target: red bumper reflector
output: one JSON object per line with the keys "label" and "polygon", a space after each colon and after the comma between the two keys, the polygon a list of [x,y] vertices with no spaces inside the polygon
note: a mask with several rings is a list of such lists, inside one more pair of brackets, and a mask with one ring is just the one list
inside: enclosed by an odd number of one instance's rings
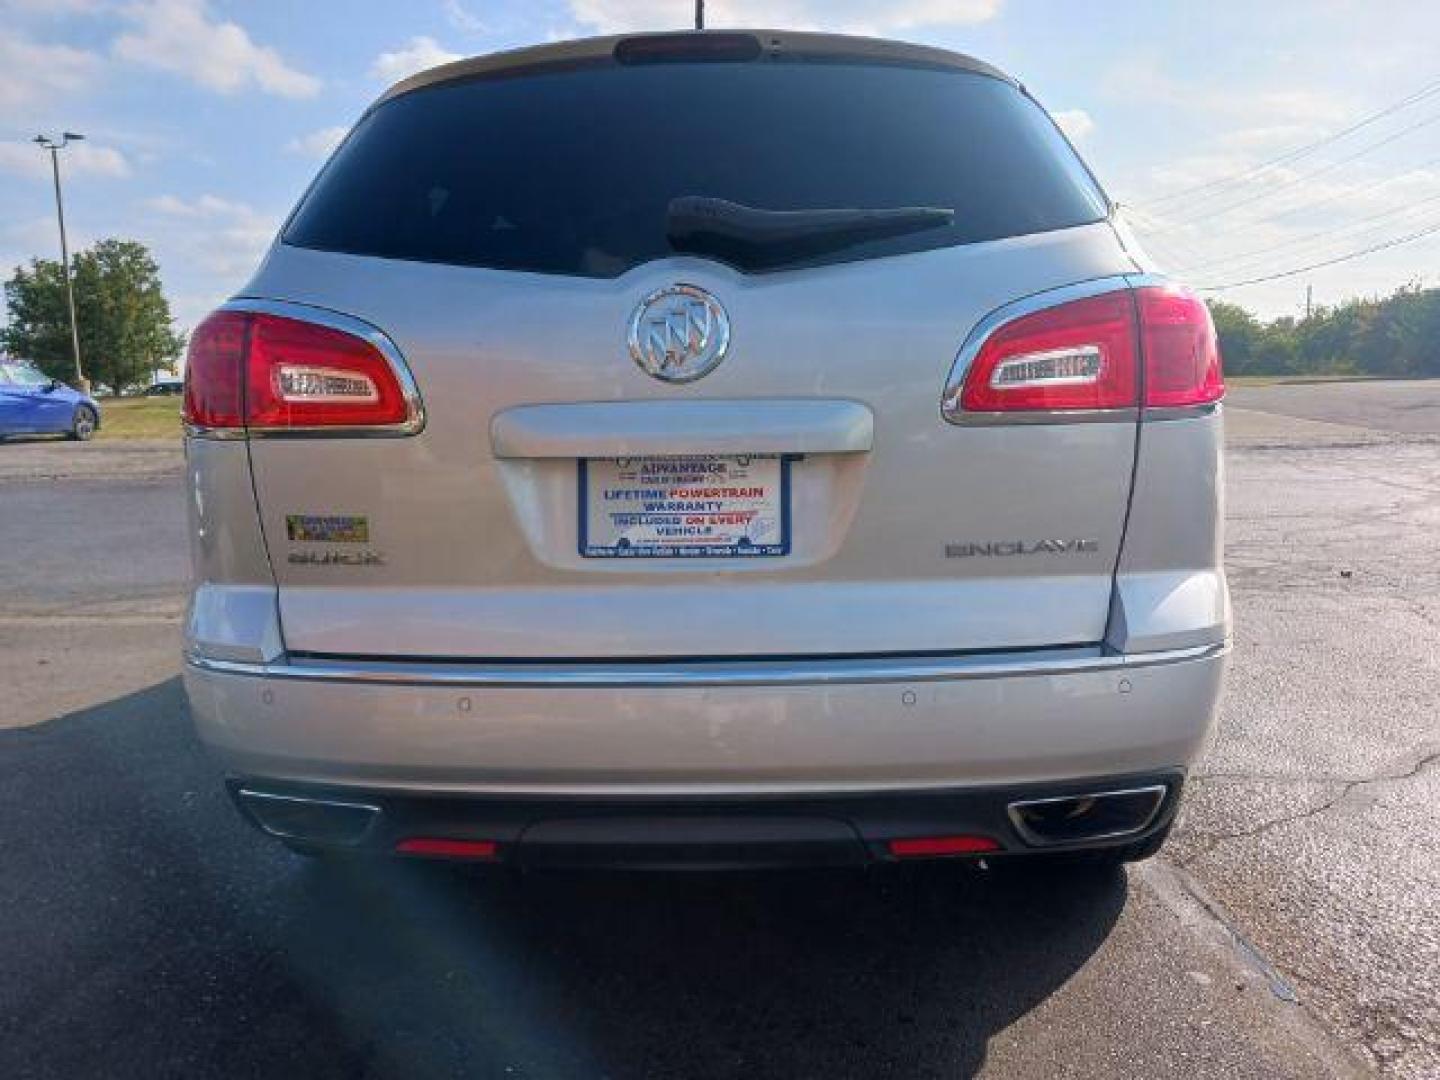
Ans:
{"label": "red bumper reflector", "polygon": [[898,858],[916,858],[992,852],[1000,850],[1000,844],[989,837],[969,835],[895,839],[887,843],[891,855]]}
{"label": "red bumper reflector", "polygon": [[486,860],[495,859],[498,854],[497,842],[486,840],[470,840],[443,838],[416,838],[402,839],[395,847],[396,853],[423,856]]}

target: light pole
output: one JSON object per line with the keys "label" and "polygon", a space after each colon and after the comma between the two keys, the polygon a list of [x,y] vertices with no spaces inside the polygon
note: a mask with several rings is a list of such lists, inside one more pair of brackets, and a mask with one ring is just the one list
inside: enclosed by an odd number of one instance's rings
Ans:
{"label": "light pole", "polygon": [[84,135],[71,132],[63,132],[59,141],[38,134],[33,141],[42,148],[49,151],[51,158],[62,254],[62,274],[65,284],[71,334],[76,384],[83,393],[89,393],[90,386],[82,372],[79,340],[64,218],[58,152],[71,142],[83,140]]}

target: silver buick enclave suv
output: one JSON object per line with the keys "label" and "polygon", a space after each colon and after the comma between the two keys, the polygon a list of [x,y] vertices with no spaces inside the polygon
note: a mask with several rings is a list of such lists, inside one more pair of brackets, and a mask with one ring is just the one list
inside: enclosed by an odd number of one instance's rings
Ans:
{"label": "silver buick enclave suv", "polygon": [[259,826],[304,852],[359,850],[525,864],[742,865],[1067,852],[1134,860],[1157,850],[1174,818],[1184,779],[1211,729],[1228,646],[1229,612],[1220,541],[1222,376],[1212,322],[1198,297],[1157,275],[1115,222],[1111,203],[1048,116],[1013,79],[976,60],[931,48],[823,34],[715,31],[574,41],[453,63],[400,82],[366,112],[305,195],[250,283],[192,334],[186,388],[188,478],[196,584],[188,616],[186,683],[198,732],[224,763],[237,802]]}

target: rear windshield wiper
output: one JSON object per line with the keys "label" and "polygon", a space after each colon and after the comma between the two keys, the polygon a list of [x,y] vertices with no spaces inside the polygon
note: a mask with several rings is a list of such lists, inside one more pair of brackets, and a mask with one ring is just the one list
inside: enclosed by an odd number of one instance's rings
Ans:
{"label": "rear windshield wiper", "polygon": [[879,238],[889,237],[952,224],[955,215],[953,209],[921,206],[874,209],[812,209],[779,211],[758,209],[723,199],[699,196],[681,196],[669,202],[666,222],[667,238],[676,251],[713,255],[744,265],[777,265]]}

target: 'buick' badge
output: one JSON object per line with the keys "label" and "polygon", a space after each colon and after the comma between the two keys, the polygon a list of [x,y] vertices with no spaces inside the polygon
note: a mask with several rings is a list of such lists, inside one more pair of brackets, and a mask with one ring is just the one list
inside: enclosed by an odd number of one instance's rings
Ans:
{"label": "'buick' badge", "polygon": [[649,375],[668,382],[683,383],[699,379],[714,369],[723,359],[729,344],[730,330],[728,315],[715,296],[693,285],[677,284],[652,292],[639,303],[630,320],[628,332],[629,349],[636,364]]}

